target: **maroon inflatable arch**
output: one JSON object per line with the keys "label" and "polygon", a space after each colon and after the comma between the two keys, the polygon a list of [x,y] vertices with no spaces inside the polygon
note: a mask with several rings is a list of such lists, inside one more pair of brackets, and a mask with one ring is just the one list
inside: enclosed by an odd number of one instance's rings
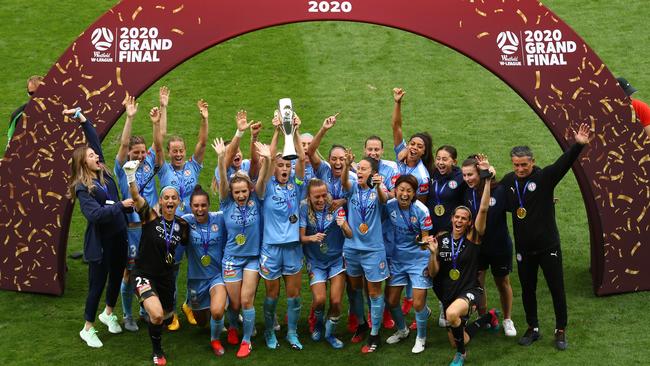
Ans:
{"label": "maroon inflatable arch", "polygon": [[605,65],[574,31],[537,0],[508,1],[412,0],[407,2],[390,0],[311,1],[306,0],[170,1],[124,0],[106,13],[75,40],[50,70],[18,125],[6,157],[0,164],[0,287],[9,290],[63,294],[65,255],[72,205],[65,197],[71,152],[85,141],[77,126],[61,116],[62,109],[79,105],[97,124],[100,136],[104,137],[123,112],[121,102],[128,91],[137,96],[170,70],[204,50],[234,37],[263,28],[294,22],[332,20],[371,23],[405,30],[441,43],[469,57],[499,77],[520,95],[540,117],[563,149],[572,143],[570,130],[585,121],[591,125],[597,136],[573,167],[586,205],[590,229],[593,289],[599,295],[650,289],[650,271],[642,270],[642,263],[649,263],[648,236],[650,221],[649,155],[643,145],[648,143],[626,97]]}

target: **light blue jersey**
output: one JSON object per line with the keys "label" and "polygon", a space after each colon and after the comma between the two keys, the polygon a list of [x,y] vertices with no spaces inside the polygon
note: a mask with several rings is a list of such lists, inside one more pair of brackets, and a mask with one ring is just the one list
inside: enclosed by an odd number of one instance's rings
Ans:
{"label": "light blue jersey", "polygon": [[[248,159],[243,159],[239,171],[240,169],[243,173],[244,172],[250,176],[251,161]],[[227,170],[228,180],[232,179],[233,175],[238,171],[232,165],[230,166],[229,166]],[[217,186],[218,187],[220,183],[220,181],[219,166],[215,167],[214,176],[216,180]]]}
{"label": "light blue jersey", "polygon": [[[221,201],[220,207],[223,212],[227,233],[227,242],[225,248],[225,256],[234,256],[239,257],[250,256],[255,257],[259,255],[261,240],[261,225],[262,221],[261,217],[262,209],[262,205],[256,194],[252,192],[247,204],[243,206],[239,206],[232,198],[231,194]],[[240,235],[238,241],[237,236]]]}
{"label": "light blue jersey", "polygon": [[[348,221],[353,233],[352,238],[345,238],[344,247],[364,251],[384,251],[384,243],[382,234],[381,215],[381,209],[379,199],[376,188],[362,190],[357,182],[352,182],[349,194],[348,207],[349,211],[348,216]],[[365,234],[362,231],[366,224],[368,228]]]}
{"label": "light blue jersey", "polygon": [[[417,180],[419,185],[417,195],[418,197],[426,195],[429,193],[429,174],[421,159],[415,167],[410,167],[401,161],[396,161],[398,169],[398,174],[394,178],[392,185],[394,186],[395,182],[400,175],[413,175]],[[396,158],[402,150],[406,149],[406,144],[404,139],[401,144],[395,147]]]}
{"label": "light blue jersey", "polygon": [[[137,185],[140,191],[145,183],[149,181],[141,193],[142,196],[152,208],[158,201],[158,192],[157,192],[155,179],[148,180],[154,175],[155,158],[156,158],[154,149],[150,148],[146,156],[137,169],[135,177]],[[123,169],[123,163],[121,166],[116,158],[114,168],[115,175],[118,181],[118,185],[124,199],[131,197],[125,173]],[[126,215],[130,223],[140,222],[139,215],[135,212]]]}
{"label": "light blue jersey", "polygon": [[324,211],[314,212],[315,220],[312,221],[308,214],[309,203],[305,200],[301,202],[300,211],[300,228],[305,228],[306,235],[313,235],[317,233],[326,233],[326,238],[322,245],[313,242],[303,244],[303,252],[308,261],[317,264],[325,264],[331,262],[333,259],[340,258],[342,254],[344,237],[343,232],[336,222],[337,217],[341,216],[345,218],[345,211],[340,207],[333,212],[330,212],[329,208],[326,204]]}
{"label": "light blue jersey", "polygon": [[387,160],[381,159],[378,165],[378,173],[382,176],[384,185],[390,192],[394,187],[394,183],[393,178],[399,174],[398,167],[396,162]]}
{"label": "light blue jersey", "polygon": [[[325,161],[321,161],[321,163],[318,168],[315,172],[315,177],[321,179],[327,184],[328,190],[332,196],[333,199],[347,198],[345,193],[342,188],[341,181],[340,177],[335,177],[333,176],[331,167],[329,163]],[[351,172],[348,179],[352,182],[355,181],[356,174]]]}
{"label": "light blue jersey", "polygon": [[193,190],[198,181],[199,175],[202,168],[202,164],[198,164],[192,155],[190,160],[186,161],[182,168],[183,169],[175,170],[169,162],[165,162],[159,172],[159,178],[161,187],[170,186],[176,187],[179,191],[182,204],[176,209],[176,214],[180,216],[187,213],[191,213],[190,204],[190,197]]}
{"label": "light blue jersey", "polygon": [[403,210],[399,207],[398,200],[394,198],[388,201],[386,205],[386,210],[388,218],[385,223],[390,225],[389,233],[386,238],[392,241],[391,247],[394,251],[390,254],[391,260],[401,262],[428,261],[429,257],[429,251],[425,247],[424,251],[416,242],[416,237],[423,231],[428,231],[432,229],[432,222],[427,206],[417,200],[411,204],[408,210]]}
{"label": "light blue jersey", "polygon": [[[226,238],[226,230],[223,213],[221,212],[209,212],[209,221],[203,224],[199,224],[193,214],[187,214],[181,217],[189,223],[190,231],[190,241],[186,247],[186,251],[188,258],[188,279],[211,279],[217,276],[221,276],[221,266]],[[207,256],[210,258],[206,267],[206,260],[202,256]]]}
{"label": "light blue jersey", "polygon": [[264,229],[263,234],[263,244],[285,244],[299,242],[299,226],[298,219],[300,207],[300,201],[303,196],[304,183],[293,175],[289,178],[286,184],[279,184],[274,175],[267,184],[263,206]]}

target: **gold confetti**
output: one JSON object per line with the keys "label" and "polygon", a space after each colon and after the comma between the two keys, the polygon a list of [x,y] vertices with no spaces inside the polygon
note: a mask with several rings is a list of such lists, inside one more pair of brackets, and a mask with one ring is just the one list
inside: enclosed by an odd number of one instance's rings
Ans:
{"label": "gold confetti", "polygon": [[52,233],[46,229],[42,229],[42,230],[48,237],[52,237]]}
{"label": "gold confetti", "polygon": [[184,6],[185,5],[181,5],[181,6],[173,10],[172,13],[177,13],[183,10]]}
{"label": "gold confetti", "polygon": [[525,14],[519,9],[517,9],[516,12],[522,19],[525,24],[527,24],[527,18]]}
{"label": "gold confetti", "polygon": [[117,84],[120,86],[122,86],[121,73],[121,67],[116,67],[116,76]]}
{"label": "gold confetti", "polygon": [[163,10],[165,9],[165,6],[161,5],[158,5],[154,8],[158,9]]}
{"label": "gold confetti", "polygon": [[538,109],[541,109],[541,105],[538,100],[536,95],[534,98],[534,100],[536,105]]}
{"label": "gold confetti", "polygon": [[31,242],[31,240],[33,236],[33,235],[37,233],[37,230],[36,229],[32,229],[32,230],[28,236],[28,242]]}
{"label": "gold confetti", "polygon": [[140,5],[134,12],[132,15],[132,20],[135,20],[138,15],[142,10],[143,9]]}
{"label": "gold confetti", "polygon": [[17,249],[15,253],[15,257],[17,257],[21,254],[25,252],[29,251],[29,247],[25,246],[23,246],[18,249]]}
{"label": "gold confetti", "polygon": [[609,100],[608,98],[605,98],[600,100],[600,103],[604,105],[605,107],[610,113],[613,112],[613,109],[609,103],[608,104]]}
{"label": "gold confetti", "polygon": [[646,206],[644,207],[643,208],[641,214],[636,218],[638,219],[636,219],[639,224],[643,219],[646,213],[648,207]]}
{"label": "gold confetti", "polygon": [[501,8],[497,9],[496,10],[495,8],[494,13],[502,13],[504,10]]}
{"label": "gold confetti", "polygon": [[19,212],[24,216],[28,216],[21,202],[19,201],[16,202]]}
{"label": "gold confetti", "polygon": [[[613,176],[610,177],[611,181],[623,180],[622,179],[624,175],[624,172],[621,172],[620,174]],[[611,193],[610,194],[611,196]]]}
{"label": "gold confetti", "polygon": [[572,98],[574,100],[576,100],[578,96],[584,89],[581,87],[580,87],[573,93]]}
{"label": "gold confetti", "polygon": [[488,15],[484,12],[483,12],[477,8],[475,8],[476,13],[480,15],[481,16],[485,17]]}
{"label": "gold confetti", "polygon": [[576,77],[568,80],[571,82],[576,82],[580,80],[580,77],[578,76]]}
{"label": "gold confetti", "polygon": [[600,68],[593,74],[597,76],[604,70],[605,66],[604,64],[601,64]]}
{"label": "gold confetti", "polygon": [[[197,21],[198,19],[198,24],[201,25],[201,17],[198,17]],[[462,20],[461,22],[461,28],[462,26]]]}
{"label": "gold confetti", "polygon": [[631,252],[631,256],[634,256],[636,251],[637,251],[637,250],[641,245],[640,241],[639,243],[638,241],[632,249]]}
{"label": "gold confetti", "polygon": [[536,90],[540,88],[541,80],[541,72],[538,70],[535,71],[536,81],[534,89]]}
{"label": "gold confetti", "polygon": [[64,86],[71,81],[72,81],[72,78],[69,78],[67,79],[62,82],[63,87]]}
{"label": "gold confetti", "polygon": [[589,83],[597,87],[598,89],[600,86],[598,82],[597,84],[597,82],[593,80],[589,80]]}
{"label": "gold confetti", "polygon": [[182,30],[175,28],[174,27],[171,31],[178,34],[183,35],[184,35],[184,32]]}
{"label": "gold confetti", "polygon": [[650,161],[650,155],[646,154],[644,157],[639,160],[638,165],[640,165],[646,162]]}
{"label": "gold confetti", "polygon": [[118,12],[118,18],[120,22],[123,22],[123,18],[122,17],[121,12]]}
{"label": "gold confetti", "polygon": [[[617,197],[617,199],[626,201],[627,202],[630,204],[633,202],[633,199],[627,195],[619,194]],[[623,173],[620,174],[623,175]]]}
{"label": "gold confetti", "polygon": [[613,283],[617,280],[619,276],[617,274],[611,281],[611,283]]}
{"label": "gold confetti", "polygon": [[555,87],[552,83],[551,85],[551,90],[557,94],[560,100],[562,99],[563,92]]}
{"label": "gold confetti", "polygon": [[67,73],[66,70],[64,70],[58,62],[55,65],[61,74],[65,74]]}
{"label": "gold confetti", "polygon": [[491,33],[487,32],[481,32],[483,33],[479,33],[476,37],[476,38],[480,39],[484,37],[489,35]]}
{"label": "gold confetti", "polygon": [[627,268],[625,269],[625,273],[632,275],[636,275],[641,271],[637,270],[634,270]]}
{"label": "gold confetti", "polygon": [[93,76],[91,75],[81,74],[80,76],[83,78],[88,80],[93,79]]}
{"label": "gold confetti", "polygon": [[62,198],[63,197],[59,194],[54,192],[47,192],[46,195],[48,197],[52,197],[58,200],[61,200]]}

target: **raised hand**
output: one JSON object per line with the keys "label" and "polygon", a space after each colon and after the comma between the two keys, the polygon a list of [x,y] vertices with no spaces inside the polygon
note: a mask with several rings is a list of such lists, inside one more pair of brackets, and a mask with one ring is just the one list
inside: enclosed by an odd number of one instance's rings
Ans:
{"label": "raised hand", "polygon": [[281,124],[282,123],[280,118],[279,111],[277,110],[275,110],[273,120],[272,118],[272,123],[275,128],[280,128]]}
{"label": "raised hand", "polygon": [[157,124],[159,123],[161,118],[161,114],[159,108],[157,107],[153,107],[150,111],[149,115],[152,122],[152,123]]}
{"label": "raised hand", "polygon": [[127,183],[129,184],[136,181],[135,177],[136,173],[136,172],[140,163],[139,160],[132,160],[127,162],[123,165],[123,169],[125,173],[127,179]]}
{"label": "raised hand", "polygon": [[337,117],[339,113],[335,113],[337,114],[327,117],[324,121],[322,127],[326,130],[328,130],[332,128],[336,123],[336,117]]}
{"label": "raised hand", "polygon": [[297,114],[294,111],[293,119],[293,123],[296,128],[300,127],[301,123],[301,121]]}
{"label": "raised hand", "polygon": [[487,156],[484,154],[480,153],[476,155],[476,161],[477,159],[479,169],[484,170],[488,170],[490,166]]}
{"label": "raised hand", "polygon": [[340,227],[342,227],[346,221],[345,216],[341,216],[337,215],[336,220],[336,224]]}
{"label": "raised hand", "polygon": [[394,88],[392,92],[393,94],[394,99],[396,103],[400,103],[403,97],[406,92],[401,88]]}
{"label": "raised hand", "polygon": [[350,167],[354,161],[355,157],[351,149],[349,148],[347,148],[345,152],[345,162],[347,167]]}
{"label": "raised hand", "polygon": [[591,132],[588,124],[583,123],[579,127],[578,131],[573,130],[575,139],[578,144],[584,145],[588,144],[591,139]]}
{"label": "raised hand", "polygon": [[240,110],[237,112],[236,119],[237,129],[242,132],[248,129],[250,126],[252,122],[247,122],[247,112],[244,110]]}
{"label": "raised hand", "polygon": [[168,87],[166,86],[162,86],[159,90],[159,103],[161,108],[164,108],[168,106],[169,100],[169,96],[170,92]]}
{"label": "raised hand", "polygon": [[434,255],[437,255],[438,247],[438,242],[436,237],[432,235],[425,237],[423,241],[427,243],[429,251]]}
{"label": "raised hand", "polygon": [[139,103],[136,103],[135,97],[127,95],[124,99],[122,103],[126,108],[126,111],[127,117],[133,118],[137,112],[138,107]]}
{"label": "raised hand", "polygon": [[201,99],[197,102],[197,106],[201,115],[202,118],[204,119],[208,119],[208,104],[205,100]]}
{"label": "raised hand", "polygon": [[269,146],[258,141],[255,142],[255,147],[257,150],[259,155],[264,158],[269,159],[271,158],[271,151]]}
{"label": "raised hand", "polygon": [[262,128],[262,123],[259,121],[251,124],[250,127],[251,135],[255,138],[258,136]]}
{"label": "raised hand", "polygon": [[212,146],[216,153],[219,158],[220,158],[225,154],[226,150],[226,146],[223,139],[221,138],[215,138],[213,141]]}
{"label": "raised hand", "polygon": [[377,173],[375,173],[372,177],[372,181],[375,186],[378,187],[382,184],[383,180],[382,176]]}

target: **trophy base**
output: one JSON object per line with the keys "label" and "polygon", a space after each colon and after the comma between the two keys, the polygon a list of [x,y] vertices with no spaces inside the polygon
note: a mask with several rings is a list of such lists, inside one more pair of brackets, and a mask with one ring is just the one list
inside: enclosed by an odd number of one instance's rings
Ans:
{"label": "trophy base", "polygon": [[295,160],[299,157],[295,154],[290,154],[288,155],[284,155],[281,157],[285,160]]}

